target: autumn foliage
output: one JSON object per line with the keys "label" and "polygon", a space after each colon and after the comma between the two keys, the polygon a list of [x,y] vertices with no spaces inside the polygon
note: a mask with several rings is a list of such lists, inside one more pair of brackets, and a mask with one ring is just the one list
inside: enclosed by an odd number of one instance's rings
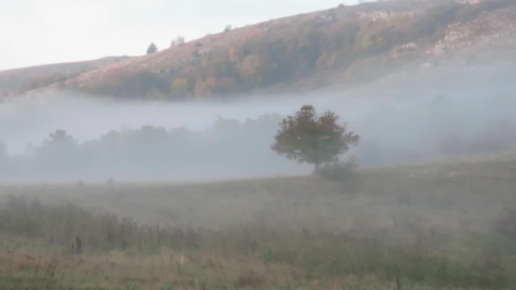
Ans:
{"label": "autumn foliage", "polygon": [[420,4],[386,2],[382,1],[351,7],[340,6],[329,10],[288,17],[230,30],[188,42],[181,37],[173,41],[169,48],[156,53],[157,47],[152,43],[148,48],[147,55],[141,58],[130,58],[121,65],[103,67],[97,71],[84,71],[80,74],[58,73],[49,72],[31,79],[23,77],[21,81],[0,76],[0,94],[4,86],[9,93],[14,86],[21,91],[32,90],[54,84],[61,84],[65,88],[78,89],[92,94],[144,99],[185,100],[208,96],[215,98],[230,95],[238,95],[257,90],[276,88],[318,87],[331,83],[369,80],[387,73],[419,58],[425,58],[428,48],[442,40],[448,28],[458,24],[474,22],[482,15],[514,6],[515,2],[510,0],[491,0],[472,5],[457,2],[426,1]]}
{"label": "autumn foliage", "polygon": [[334,112],[328,111],[319,116],[316,112],[314,107],[310,105],[305,105],[293,116],[289,116],[282,121],[278,132],[275,137],[275,143],[271,146],[273,150],[285,156],[289,159],[295,160],[301,163],[315,164],[315,171],[319,170],[320,165],[331,161],[335,161],[339,156],[347,151],[351,145],[356,145],[360,137],[353,132],[346,129],[346,124],[342,125],[338,124],[339,117]]}

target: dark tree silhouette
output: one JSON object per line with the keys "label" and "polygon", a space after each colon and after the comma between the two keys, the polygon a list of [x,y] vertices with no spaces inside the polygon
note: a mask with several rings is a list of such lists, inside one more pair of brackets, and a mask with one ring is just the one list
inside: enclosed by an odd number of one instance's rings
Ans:
{"label": "dark tree silhouette", "polygon": [[57,130],[53,133],[50,133],[48,138],[44,140],[43,144],[37,149],[36,154],[38,164],[43,168],[50,170],[67,171],[75,167],[80,163],[79,156],[80,147],[76,140],[64,130]]}
{"label": "dark tree silhouette", "polygon": [[280,128],[275,137],[275,142],[271,147],[274,151],[300,163],[305,163],[314,164],[316,173],[319,169],[320,165],[326,162],[333,161],[348,150],[350,145],[356,145],[360,137],[353,132],[348,132],[345,124],[339,126],[338,121],[339,117],[334,113],[330,111],[318,116],[313,106],[309,105],[305,105],[293,116],[289,116],[280,123]]}
{"label": "dark tree silhouette", "polygon": [[158,48],[157,47],[154,43],[151,43],[147,50],[147,54],[151,54],[157,52]]}

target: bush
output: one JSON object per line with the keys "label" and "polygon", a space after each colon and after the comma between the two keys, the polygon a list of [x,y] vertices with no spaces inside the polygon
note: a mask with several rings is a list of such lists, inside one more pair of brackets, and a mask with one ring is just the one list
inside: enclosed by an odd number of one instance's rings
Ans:
{"label": "bush", "polygon": [[320,169],[315,173],[319,176],[332,181],[347,181],[351,180],[356,179],[357,175],[356,169],[357,165],[354,159],[351,158],[347,161],[337,160],[327,163],[320,167]]}

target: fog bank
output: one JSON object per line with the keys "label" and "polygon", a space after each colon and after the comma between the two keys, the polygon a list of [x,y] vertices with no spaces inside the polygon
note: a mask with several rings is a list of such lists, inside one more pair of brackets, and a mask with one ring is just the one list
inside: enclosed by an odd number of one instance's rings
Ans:
{"label": "fog bank", "polygon": [[[293,94],[241,97],[237,100],[173,103],[117,102],[72,92],[61,92],[6,101],[0,105],[0,140],[5,144],[8,156],[27,156],[32,148],[40,146],[50,133],[62,128],[80,144],[99,139],[111,131],[130,133],[145,126],[162,127],[167,132],[168,144],[182,143],[183,147],[170,148],[166,158],[150,157],[144,166],[121,155],[119,159],[112,158],[108,171],[89,166],[75,172],[66,169],[66,174],[42,175],[33,170],[23,175],[23,180],[45,180],[106,179],[112,177],[121,180],[186,180],[304,174],[310,172],[311,167],[297,164],[275,154],[269,148],[281,117],[294,113],[302,104],[313,104],[318,111],[331,110],[339,114],[348,127],[362,136],[359,145],[352,152],[362,167],[402,164],[458,155],[516,150],[516,98],[515,65],[508,63],[462,67],[440,67],[396,75],[352,89],[336,88],[301,94]],[[147,149],[144,141],[140,140],[134,152],[153,151],[151,139]],[[187,132],[189,143],[174,134],[180,127]],[[160,164],[164,161],[180,160],[174,168]],[[202,151],[202,157],[195,158]]]}

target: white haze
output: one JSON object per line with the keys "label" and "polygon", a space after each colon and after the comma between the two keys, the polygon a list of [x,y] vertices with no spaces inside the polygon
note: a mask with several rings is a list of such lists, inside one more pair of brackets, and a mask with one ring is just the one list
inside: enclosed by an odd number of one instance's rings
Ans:
{"label": "white haze", "polygon": [[[6,144],[9,155],[23,154],[29,143],[38,146],[49,133],[62,128],[81,142],[98,138],[112,130],[138,129],[145,125],[160,126],[170,129],[182,127],[196,131],[202,130],[212,125],[218,116],[243,121],[271,113],[291,114],[303,104],[313,104],[318,111],[331,110],[337,112],[350,128],[361,136],[361,142],[353,152],[362,167],[391,165],[430,160],[443,156],[436,149],[435,143],[451,136],[457,136],[467,141],[492,138],[501,125],[505,123],[502,139],[503,146],[488,147],[487,151],[516,149],[516,141],[512,146],[504,144],[516,139],[516,98],[515,66],[510,63],[462,67],[440,67],[403,75],[396,75],[352,89],[336,88],[301,94],[255,96],[232,101],[183,103],[117,102],[71,92],[54,93],[50,95],[27,97],[5,102],[0,105],[0,141]],[[270,134],[270,140],[259,140],[262,148],[252,148],[252,141],[248,144],[250,152],[265,152],[252,161],[253,165],[233,163],[229,165],[221,164],[219,169],[198,170],[194,164],[183,172],[182,179],[197,180],[212,178],[250,177],[309,173],[310,167],[299,165],[273,153],[264,144],[272,143],[274,134]],[[173,173],[161,172],[156,175],[157,179],[174,179]],[[119,179],[129,178],[133,181],[137,176],[124,176],[124,172],[111,172]],[[141,179],[149,180],[154,176],[150,174]],[[109,178],[103,175],[96,178]]]}

